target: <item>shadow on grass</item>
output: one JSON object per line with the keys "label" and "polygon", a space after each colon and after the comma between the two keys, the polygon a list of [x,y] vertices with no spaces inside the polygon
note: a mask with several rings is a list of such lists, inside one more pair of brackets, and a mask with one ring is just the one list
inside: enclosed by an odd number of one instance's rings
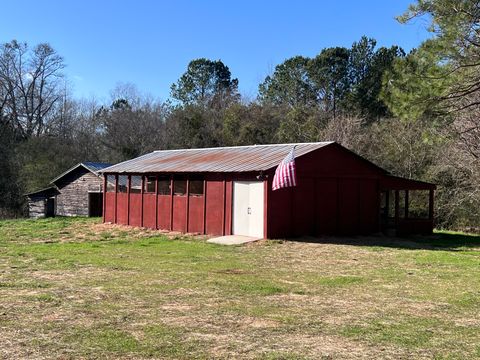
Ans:
{"label": "shadow on grass", "polygon": [[462,251],[471,248],[478,248],[480,251],[480,235],[463,233],[438,231],[431,235],[427,236],[414,235],[407,237],[391,237],[383,235],[361,236],[339,237],[312,237],[290,238],[291,241],[315,243],[332,244],[362,246],[373,246],[416,250],[421,249],[451,251]]}

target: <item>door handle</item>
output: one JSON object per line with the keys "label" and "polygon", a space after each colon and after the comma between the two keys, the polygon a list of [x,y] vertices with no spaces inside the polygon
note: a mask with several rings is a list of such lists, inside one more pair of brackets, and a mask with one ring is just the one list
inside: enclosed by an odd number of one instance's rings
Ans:
{"label": "door handle", "polygon": [[252,207],[248,207],[247,212],[247,214],[251,214],[252,213],[251,208]]}

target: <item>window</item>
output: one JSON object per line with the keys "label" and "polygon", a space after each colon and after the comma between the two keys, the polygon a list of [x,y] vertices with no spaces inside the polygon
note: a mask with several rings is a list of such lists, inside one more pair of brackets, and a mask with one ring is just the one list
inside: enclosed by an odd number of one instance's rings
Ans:
{"label": "window", "polygon": [[142,177],[140,176],[131,176],[131,185],[130,192],[133,193],[141,193]]}
{"label": "window", "polygon": [[145,180],[144,188],[144,192],[147,193],[155,193],[155,191],[156,177],[152,176],[147,176]]}
{"label": "window", "polygon": [[176,179],[175,181],[174,179],[174,195],[179,196],[184,196],[186,193],[186,187],[187,181],[185,180],[180,180]]}
{"label": "window", "polygon": [[204,193],[204,181],[202,180],[190,180],[189,185],[189,195],[194,196],[202,196]]}
{"label": "window", "polygon": [[170,195],[171,191],[170,187],[171,183],[170,179],[163,177],[164,178],[159,178],[158,183],[158,194],[161,195]]}
{"label": "window", "polygon": [[107,181],[106,186],[106,192],[115,192],[115,175],[107,175],[106,180]]}
{"label": "window", "polygon": [[120,175],[118,178],[118,190],[116,190],[120,193],[126,193],[127,191],[128,181],[128,177],[125,175]]}

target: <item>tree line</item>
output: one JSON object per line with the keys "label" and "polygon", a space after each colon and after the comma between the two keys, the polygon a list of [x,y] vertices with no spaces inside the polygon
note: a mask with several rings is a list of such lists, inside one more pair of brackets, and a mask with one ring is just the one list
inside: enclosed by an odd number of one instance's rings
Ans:
{"label": "tree line", "polygon": [[437,183],[437,223],[439,227],[454,228],[478,226],[480,217],[480,71],[479,6],[474,0],[456,1],[453,7],[450,0],[418,0],[398,20],[405,23],[427,14],[431,22],[432,37],[408,53],[398,46],[379,47],[374,39],[363,37],[348,47],[322,48],[316,57],[296,56],[285,60],[260,84],[256,99],[246,99],[238,90],[239,81],[222,61],[202,58],[193,60],[170,89],[170,98],[162,102],[140,91],[133,84],[120,84],[112,90],[110,100],[104,103],[94,99],[78,99],[72,96],[64,72],[64,59],[47,42],[32,47],[14,40],[0,45],[0,216],[22,216],[25,208],[24,193],[47,186],[52,177],[80,161],[120,162],[154,150],[163,149],[335,140],[397,175]]}

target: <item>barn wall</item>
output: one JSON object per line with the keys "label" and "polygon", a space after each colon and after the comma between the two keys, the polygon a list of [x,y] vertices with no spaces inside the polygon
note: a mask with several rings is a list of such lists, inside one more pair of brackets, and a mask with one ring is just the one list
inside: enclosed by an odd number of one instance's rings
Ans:
{"label": "barn wall", "polygon": [[224,181],[219,177],[212,177],[207,181],[206,202],[206,234],[221,235],[223,234],[224,220],[224,213],[225,209],[224,202]]}
{"label": "barn wall", "polygon": [[40,198],[29,198],[28,201],[28,209],[29,217],[35,219],[40,218],[44,218],[46,215],[46,198],[42,197]]}
{"label": "barn wall", "polygon": [[144,193],[143,206],[143,222],[142,226],[149,228],[155,229],[156,227],[156,198],[155,194],[147,193],[145,195]]}
{"label": "barn wall", "polygon": [[114,223],[115,221],[115,193],[113,192],[108,192],[105,194],[105,198],[104,221]]}
{"label": "barn wall", "polygon": [[138,193],[131,193],[130,195],[129,208],[129,215],[128,224],[130,225],[139,227],[142,226],[142,194]]}
{"label": "barn wall", "polygon": [[204,208],[204,200],[203,196],[189,196],[188,217],[188,232],[193,233],[203,233],[203,222],[204,214],[203,216]]}
{"label": "barn wall", "polygon": [[116,223],[119,224],[128,225],[128,194],[126,193],[117,193],[117,198],[116,219]]}
{"label": "barn wall", "polygon": [[172,230],[181,232],[198,233],[204,233],[214,235],[230,234],[232,227],[232,176],[221,174],[205,174],[204,195],[157,195],[149,193],[105,193],[105,222],[110,222],[134,226],[141,226],[155,229]]}
{"label": "barn wall", "polygon": [[158,226],[159,229],[168,230],[172,229],[171,228],[171,206],[172,200],[170,196],[168,195],[158,195],[158,200],[157,198],[158,206],[158,218],[157,222]]}
{"label": "barn wall", "polygon": [[366,234],[378,231],[379,202],[379,180],[382,174],[382,170],[356,156],[347,150],[333,145],[317,152],[313,152],[296,159],[297,178],[298,182],[297,187],[271,191],[271,184],[274,174],[273,170],[268,173],[268,192],[267,237],[274,238],[292,237],[306,235],[341,235]]}
{"label": "barn wall", "polygon": [[88,216],[88,192],[101,192],[103,187],[103,179],[93,174],[82,167],[80,167],[58,181],[56,184],[59,190],[59,193],[56,197],[56,215],[63,216]]}
{"label": "barn wall", "polygon": [[187,196],[173,195],[173,230],[181,232],[187,232],[187,227],[186,223],[187,215]]}
{"label": "barn wall", "polygon": [[374,179],[350,178],[310,178],[298,177],[298,186],[294,189],[290,188],[271,191],[271,180],[269,182],[268,237],[272,238],[301,236],[306,235],[341,235],[366,234],[378,231],[378,193],[377,186],[378,180]]}

